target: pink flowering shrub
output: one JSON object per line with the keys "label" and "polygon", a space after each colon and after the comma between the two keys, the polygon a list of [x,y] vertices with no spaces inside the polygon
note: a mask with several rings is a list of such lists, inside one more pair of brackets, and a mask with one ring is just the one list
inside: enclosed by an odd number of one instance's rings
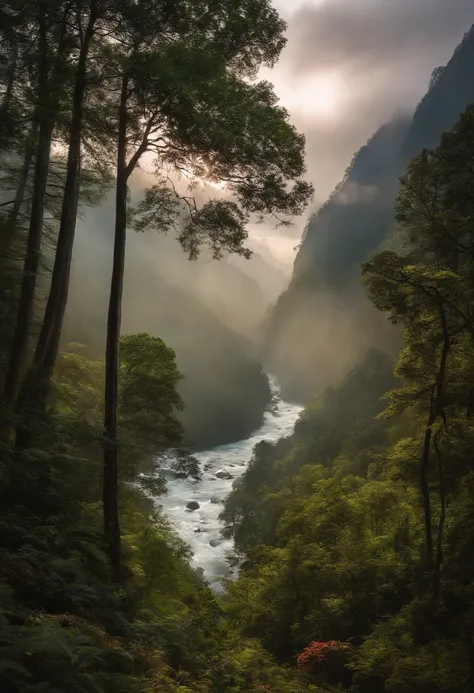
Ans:
{"label": "pink flowering shrub", "polygon": [[314,641],[299,654],[297,658],[297,663],[299,667],[304,668],[312,667],[316,663],[320,664],[324,662],[334,654],[341,654],[347,652],[351,646],[347,643],[333,640],[325,642],[321,641]]}

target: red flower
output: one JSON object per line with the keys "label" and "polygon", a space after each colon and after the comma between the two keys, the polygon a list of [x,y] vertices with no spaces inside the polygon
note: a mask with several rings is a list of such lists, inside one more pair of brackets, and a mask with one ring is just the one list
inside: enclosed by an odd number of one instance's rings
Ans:
{"label": "red flower", "polygon": [[347,643],[333,640],[325,642],[323,641],[313,641],[303,652],[298,655],[297,660],[298,666],[302,667],[302,668],[313,665],[315,662],[320,663],[324,662],[331,654],[347,651],[351,646]]}

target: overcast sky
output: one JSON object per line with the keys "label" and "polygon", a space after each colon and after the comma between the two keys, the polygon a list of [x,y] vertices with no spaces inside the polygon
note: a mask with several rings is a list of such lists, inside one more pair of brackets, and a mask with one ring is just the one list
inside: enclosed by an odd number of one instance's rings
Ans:
{"label": "overcast sky", "polygon": [[[474,21],[474,0],[305,0],[274,0],[275,5],[288,23],[288,43],[277,66],[271,71],[264,71],[263,76],[273,82],[283,105],[290,111],[294,124],[306,134],[309,177],[316,187],[316,204],[325,200],[344,172],[353,155],[378,127],[395,115],[412,111],[426,90],[432,70],[448,61],[454,49]],[[291,229],[276,231],[265,226],[251,231],[254,235],[265,237],[273,252],[283,259],[290,260],[305,223],[305,219],[297,222]]]}

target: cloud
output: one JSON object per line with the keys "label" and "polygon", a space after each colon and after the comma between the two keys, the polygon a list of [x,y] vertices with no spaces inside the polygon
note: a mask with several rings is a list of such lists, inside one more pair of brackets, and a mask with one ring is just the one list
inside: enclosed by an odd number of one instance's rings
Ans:
{"label": "cloud", "polygon": [[363,66],[371,67],[381,62],[385,64],[402,59],[408,54],[421,53],[428,48],[450,43],[453,37],[459,39],[463,32],[468,30],[474,19],[474,6],[471,0],[328,0],[318,5],[307,4],[295,12],[290,19],[288,33],[289,42],[285,58],[288,65],[299,71],[318,70],[346,67],[353,70]]}
{"label": "cloud", "polygon": [[362,185],[355,182],[347,182],[342,190],[337,193],[334,199],[334,202],[339,205],[350,205],[358,203],[363,204],[368,204],[374,201],[379,193],[379,189],[375,186],[371,185]]}

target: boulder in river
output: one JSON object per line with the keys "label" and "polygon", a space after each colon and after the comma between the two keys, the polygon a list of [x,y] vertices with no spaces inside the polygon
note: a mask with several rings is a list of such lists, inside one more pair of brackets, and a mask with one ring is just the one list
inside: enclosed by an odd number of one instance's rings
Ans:
{"label": "boulder in river", "polygon": [[187,510],[192,511],[198,510],[200,508],[200,504],[196,501],[191,501],[187,503],[186,508]]}
{"label": "boulder in river", "polygon": [[222,540],[214,539],[209,542],[210,546],[214,548],[219,546],[223,543]]}
{"label": "boulder in river", "polygon": [[216,496],[212,496],[210,500],[211,502],[211,504],[217,504],[221,503],[221,502],[220,498]]}
{"label": "boulder in river", "polygon": [[221,470],[217,472],[216,472],[215,476],[219,479],[225,479],[229,480],[233,478],[232,474],[225,470]]}

